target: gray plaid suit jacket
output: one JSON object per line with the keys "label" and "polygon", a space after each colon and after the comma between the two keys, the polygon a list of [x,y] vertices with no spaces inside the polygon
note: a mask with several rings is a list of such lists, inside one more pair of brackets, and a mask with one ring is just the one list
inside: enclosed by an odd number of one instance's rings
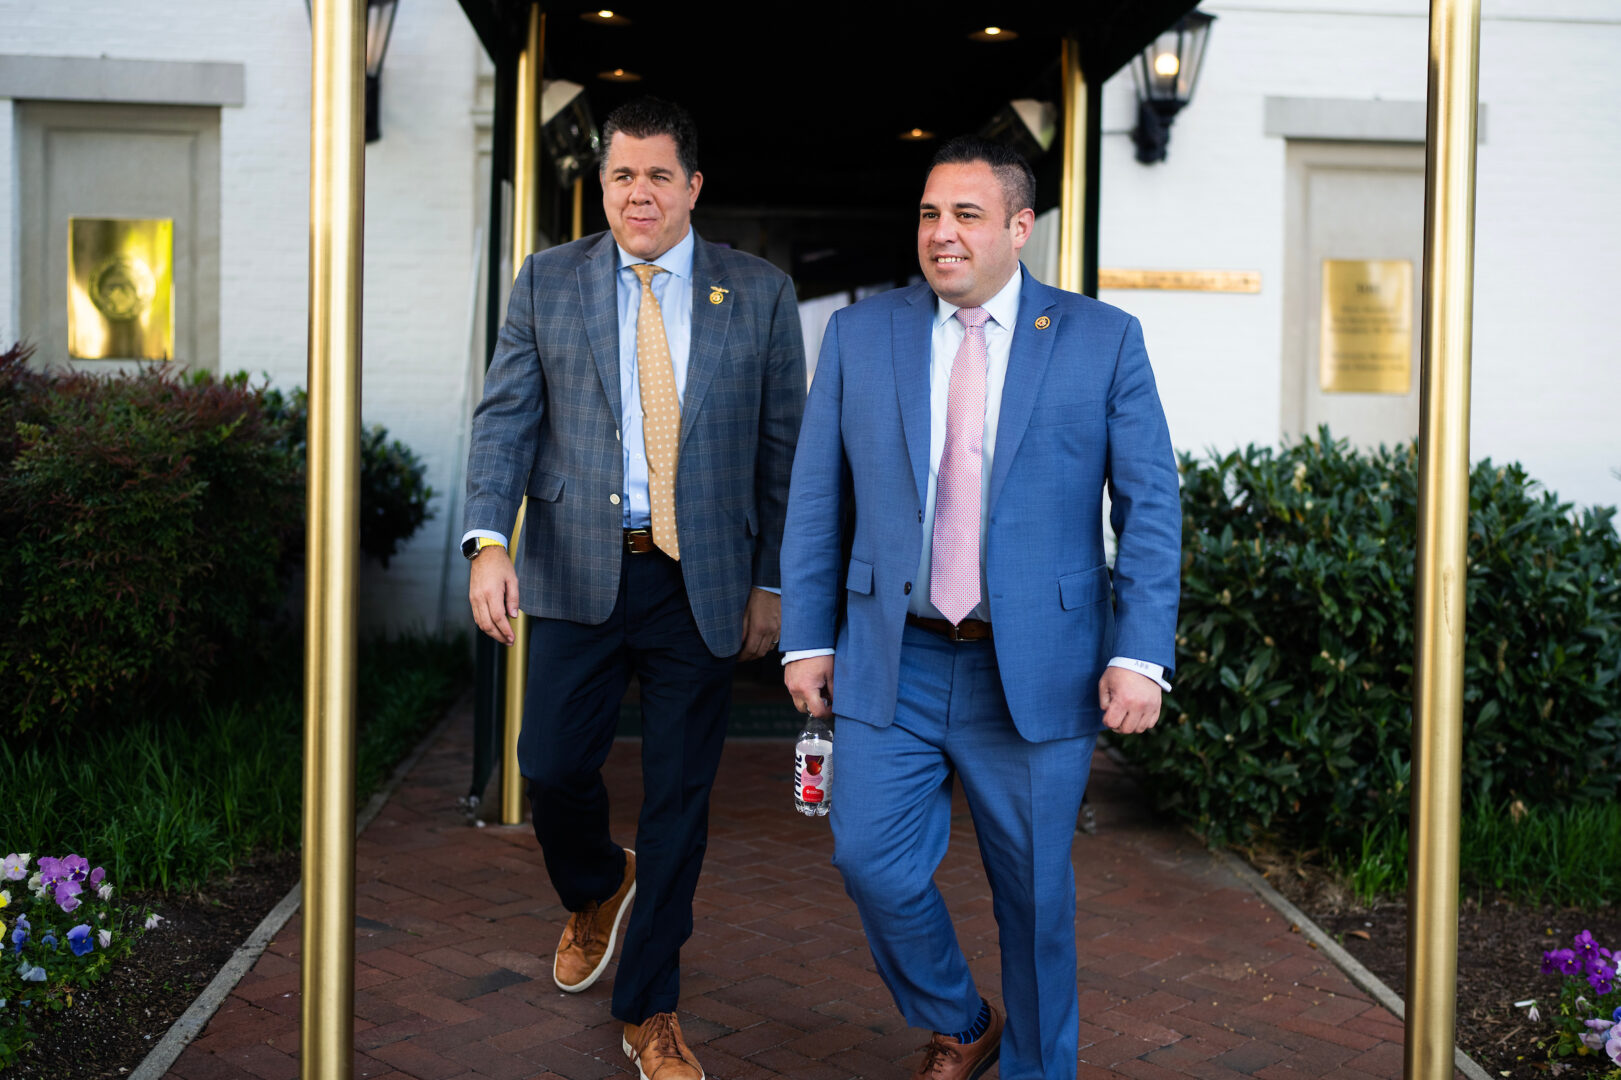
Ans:
{"label": "gray plaid suit jacket", "polygon": [[[617,248],[610,233],[601,233],[530,256],[519,273],[472,427],[464,528],[511,533],[522,496],[529,496],[517,563],[522,610],[532,615],[600,625],[616,603],[621,569],[624,483],[616,290]],[[792,459],[805,398],[805,359],[792,280],[764,260],[695,239],[691,343],[683,406],[675,493],[683,578],[695,621],[708,648],[719,657],[740,649],[743,614],[751,586],[780,587],[779,561]],[[727,289],[720,304],[710,303],[711,285]]]}

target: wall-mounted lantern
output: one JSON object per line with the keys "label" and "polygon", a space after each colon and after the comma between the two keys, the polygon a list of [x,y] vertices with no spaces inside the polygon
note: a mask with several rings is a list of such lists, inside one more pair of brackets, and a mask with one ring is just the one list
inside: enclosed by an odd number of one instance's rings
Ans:
{"label": "wall-mounted lantern", "polygon": [[1160,35],[1135,57],[1131,65],[1138,99],[1138,121],[1132,134],[1138,161],[1147,164],[1166,160],[1170,125],[1178,112],[1191,101],[1213,16],[1196,10],[1188,13]]}
{"label": "wall-mounted lantern", "polygon": [[[368,144],[380,140],[379,112],[380,92],[380,76],[390,37],[398,0],[367,0],[367,17],[365,51],[365,139]],[[309,11],[309,0],[305,0],[307,15]]]}

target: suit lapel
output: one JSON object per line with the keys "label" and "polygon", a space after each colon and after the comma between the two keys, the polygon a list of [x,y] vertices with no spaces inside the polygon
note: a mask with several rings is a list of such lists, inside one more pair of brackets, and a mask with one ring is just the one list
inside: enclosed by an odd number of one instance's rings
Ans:
{"label": "suit lapel", "polygon": [[930,455],[930,425],[931,421],[930,370],[933,324],[936,307],[932,291],[926,286],[917,286],[905,303],[892,313],[892,351],[902,424],[915,479],[919,507],[926,503]]}
{"label": "suit lapel", "polygon": [[[1050,360],[1054,341],[1060,330],[1055,292],[1024,271],[1017,319],[1013,332],[1007,372],[1001,401],[988,504],[993,511],[1014,457],[1027,429],[1034,403]],[[1040,330],[1035,327],[1036,320],[1045,314],[1050,322]]]}
{"label": "suit lapel", "polygon": [[607,233],[593,249],[585,261],[576,271],[588,338],[603,389],[617,423],[622,423],[620,392],[620,372],[617,287],[618,251],[611,233]]}
{"label": "suit lapel", "polygon": [[693,428],[709,385],[721,365],[731,313],[738,299],[733,292],[715,293],[723,298],[719,304],[711,302],[712,286],[727,287],[726,270],[715,257],[713,247],[695,235],[692,272],[691,333],[686,379],[682,397],[682,417],[681,446],[685,443]]}

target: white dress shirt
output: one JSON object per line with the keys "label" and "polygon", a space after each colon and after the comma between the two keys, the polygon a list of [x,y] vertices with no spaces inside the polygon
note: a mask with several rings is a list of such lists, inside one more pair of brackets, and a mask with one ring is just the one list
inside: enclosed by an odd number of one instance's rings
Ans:
{"label": "white dress shirt", "polygon": [[[955,315],[960,308],[938,298],[931,339],[930,382],[930,461],[923,525],[923,543],[908,613],[929,618],[942,618],[929,598],[933,532],[939,467],[945,443],[951,373],[956,355],[967,331]],[[1017,269],[1006,285],[982,306],[990,316],[984,327],[987,350],[986,393],[981,475],[980,550],[981,600],[967,617],[990,622],[988,602],[990,592],[985,572],[985,552],[987,548],[988,501],[1003,390],[1006,380],[1013,333],[1018,314],[1022,275]],[[1116,656],[1107,665],[1124,668],[1151,678],[1165,690],[1170,690],[1162,665]],[[784,655],[784,664],[803,658],[832,654],[832,649],[794,650]]]}

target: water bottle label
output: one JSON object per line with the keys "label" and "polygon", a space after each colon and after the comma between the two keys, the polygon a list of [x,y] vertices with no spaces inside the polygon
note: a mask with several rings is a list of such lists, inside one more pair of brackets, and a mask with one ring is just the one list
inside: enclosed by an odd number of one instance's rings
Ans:
{"label": "water bottle label", "polygon": [[820,803],[825,799],[826,791],[825,755],[796,753],[796,781],[799,799],[806,803]]}

